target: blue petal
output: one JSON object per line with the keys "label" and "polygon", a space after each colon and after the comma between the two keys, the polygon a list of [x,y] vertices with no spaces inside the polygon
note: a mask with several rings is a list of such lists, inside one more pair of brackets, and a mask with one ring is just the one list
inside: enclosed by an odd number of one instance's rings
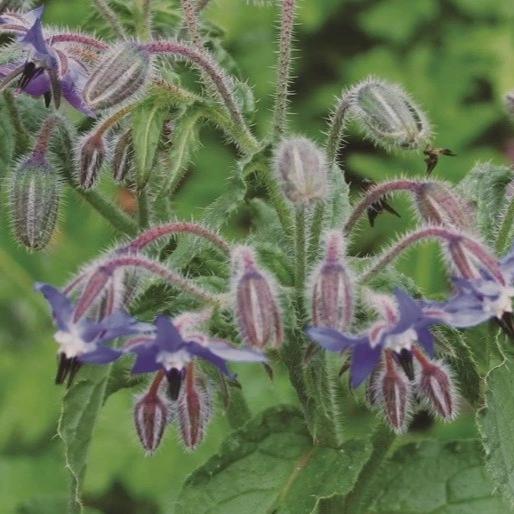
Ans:
{"label": "blue petal", "polygon": [[267,358],[262,352],[248,348],[235,348],[222,341],[210,341],[208,348],[212,353],[225,360],[239,362],[266,362]]}
{"label": "blue petal", "polygon": [[437,308],[443,310],[446,315],[445,323],[457,328],[464,328],[476,326],[490,318],[492,316],[485,312],[482,303],[474,293],[467,293],[461,292],[446,302],[437,304]]}
{"label": "blue petal", "polygon": [[156,362],[157,354],[158,356],[159,351],[157,347],[153,345],[146,346],[140,345],[142,346],[135,347],[130,350],[131,352],[136,353],[137,357],[132,369],[131,372],[135,374],[153,372],[158,370],[162,368],[161,364]]}
{"label": "blue petal", "polygon": [[161,315],[157,317],[155,324],[157,330],[156,341],[155,339],[156,344],[161,350],[169,352],[176,352],[184,342],[178,330],[167,316]]}
{"label": "blue petal", "polygon": [[400,289],[395,289],[395,297],[397,302],[400,315],[400,318],[397,324],[388,332],[391,334],[398,334],[404,332],[413,326],[422,315],[421,307],[404,291]]}
{"label": "blue petal", "polygon": [[187,345],[187,349],[191,354],[201,358],[209,362],[215,366],[224,374],[233,379],[235,378],[235,374],[232,373],[227,366],[225,359],[222,358],[212,352],[206,347],[194,342],[188,342]]}
{"label": "blue petal", "polygon": [[100,337],[99,341],[103,342],[115,339],[121,337],[140,333],[149,332],[153,329],[153,325],[138,322],[137,320],[124,311],[118,311],[100,321],[97,325],[100,330]]}
{"label": "blue petal", "polygon": [[349,337],[334,329],[319,327],[308,327],[305,331],[309,338],[327,350],[334,352],[340,352],[361,342],[368,341],[367,338],[361,338]]}
{"label": "blue petal", "polygon": [[80,361],[86,363],[102,364],[106,364],[114,361],[122,355],[121,351],[109,348],[105,346],[99,346],[93,351],[88,353],[82,354],[79,358]]}
{"label": "blue petal", "polygon": [[42,293],[51,306],[54,320],[60,330],[67,331],[73,310],[73,305],[69,299],[57,289],[48,284],[41,283],[37,283],[34,288]]}
{"label": "blue petal", "polygon": [[355,346],[352,351],[351,366],[350,370],[351,372],[351,386],[356,389],[373,371],[379,364],[382,351],[381,345],[379,345],[372,347],[367,343],[362,343]]}
{"label": "blue petal", "polygon": [[417,330],[418,342],[429,356],[433,358],[435,351],[434,337],[428,328],[421,328]]}
{"label": "blue petal", "polygon": [[42,55],[51,55],[43,35],[42,28],[41,19],[37,18],[31,28],[28,30],[21,40],[21,42],[33,46],[36,51],[37,52]]}

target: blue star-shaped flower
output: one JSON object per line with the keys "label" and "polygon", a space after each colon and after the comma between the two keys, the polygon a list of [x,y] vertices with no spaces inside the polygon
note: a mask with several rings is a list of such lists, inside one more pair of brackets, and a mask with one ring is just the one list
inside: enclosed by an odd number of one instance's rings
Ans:
{"label": "blue star-shaped flower", "polygon": [[43,32],[41,19],[43,14],[43,8],[41,7],[23,15],[15,13],[8,13],[0,18],[0,28],[4,31],[12,31],[18,35],[18,41],[28,54],[26,58],[0,66],[0,91],[19,78],[18,88],[34,97],[44,96],[47,106],[53,97],[55,105],[59,107],[62,95],[74,108],[89,116],[95,116],[82,97],[82,90],[87,78],[87,68],[72,55],[66,53],[65,48],[54,48],[50,40],[45,39]]}
{"label": "blue star-shaped flower", "polygon": [[419,304],[403,291],[399,289],[395,291],[395,295],[398,312],[394,322],[386,321],[380,321],[371,326],[366,332],[357,336],[348,335],[333,329],[318,327],[308,327],[306,332],[310,339],[329,351],[340,352],[351,349],[351,363],[350,370],[352,387],[356,388],[375,370],[380,363],[382,353],[386,348],[393,351],[404,368],[407,374],[412,375],[412,358],[410,350],[413,344],[420,344],[428,355],[432,356],[434,352],[434,339],[429,329],[432,325],[442,322],[438,314],[426,314]]}
{"label": "blue star-shaped flower", "polygon": [[59,346],[60,361],[56,379],[56,383],[63,383],[68,377],[68,383],[72,381],[81,364],[85,363],[104,364],[112,362],[122,355],[121,351],[107,347],[105,343],[120,337],[148,331],[152,329],[151,325],[140,323],[125,312],[119,311],[99,321],[95,321],[85,318],[74,321],[74,306],[68,297],[52,286],[47,284],[37,284],[36,289],[42,293],[51,306],[53,317],[58,330],[54,337]]}
{"label": "blue star-shaped flower", "polygon": [[192,340],[188,341],[184,340],[176,327],[167,316],[159,316],[155,321],[156,331],[155,337],[128,346],[127,351],[135,353],[137,357],[132,370],[133,373],[145,373],[163,370],[166,374],[170,387],[170,397],[177,400],[187,364],[195,358],[201,358],[216,366],[222,373],[229,377],[234,377],[227,366],[227,361],[254,362],[266,362],[266,357],[260,352],[243,348],[235,348],[222,341],[218,341],[204,345]]}

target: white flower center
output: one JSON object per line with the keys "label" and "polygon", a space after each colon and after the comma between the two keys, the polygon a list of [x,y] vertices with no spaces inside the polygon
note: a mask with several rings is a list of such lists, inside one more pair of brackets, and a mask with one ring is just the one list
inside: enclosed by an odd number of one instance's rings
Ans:
{"label": "white flower center", "polygon": [[69,332],[60,330],[54,334],[54,339],[59,345],[59,349],[60,353],[64,353],[67,358],[73,358],[89,352],[95,349],[96,345],[93,343],[85,343],[77,331],[76,327],[72,327]]}
{"label": "white flower center", "polygon": [[489,299],[491,298],[485,297],[483,304],[483,308],[485,312],[494,316],[498,318],[502,317],[504,313],[512,313],[512,299],[514,296],[514,287],[505,286],[498,289],[498,297],[494,300]]}
{"label": "white flower center", "polygon": [[398,353],[403,349],[410,350],[412,346],[417,340],[417,332],[411,328],[399,334],[389,335],[385,337],[385,347],[394,351]]}
{"label": "white flower center", "polygon": [[157,356],[156,361],[162,365],[166,371],[168,371],[174,368],[180,370],[182,370],[191,360],[191,355],[185,350],[183,349],[176,352],[171,352],[163,351],[159,352]]}

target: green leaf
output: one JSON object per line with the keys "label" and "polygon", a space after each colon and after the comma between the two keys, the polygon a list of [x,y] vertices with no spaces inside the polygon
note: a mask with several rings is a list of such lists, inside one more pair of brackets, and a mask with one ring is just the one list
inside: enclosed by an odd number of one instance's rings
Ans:
{"label": "green leaf", "polygon": [[512,359],[508,359],[490,371],[486,378],[487,391],[486,396],[486,406],[477,414],[477,420],[486,454],[486,466],[501,494],[510,501],[514,501],[514,396],[514,363]]}
{"label": "green leaf", "polygon": [[334,228],[341,227],[345,222],[349,215],[351,208],[349,197],[349,187],[345,180],[344,175],[340,168],[334,164],[330,178],[331,182],[330,190],[331,196],[328,203],[327,210],[327,218],[329,227]]}
{"label": "green leaf", "polygon": [[476,213],[478,228],[485,240],[491,244],[495,242],[497,229],[505,210],[507,201],[505,194],[506,187],[513,178],[513,174],[511,168],[504,166],[499,166],[492,163],[482,163],[476,165],[466,177],[465,179],[461,181],[458,187],[472,204],[476,208]]}
{"label": "green leaf", "polygon": [[[499,496],[494,493],[494,486],[488,478],[482,459],[482,454],[479,443],[475,441],[460,441],[443,444],[437,441],[426,441],[421,443],[411,444],[400,447],[379,473],[368,494],[372,502],[367,514],[507,514],[513,512]],[[319,511],[325,514],[331,511]]]}
{"label": "green leaf", "polygon": [[150,98],[135,109],[132,115],[132,131],[136,172],[136,180],[138,189],[144,188],[150,177],[155,160],[158,146],[161,135],[164,122],[168,113],[167,105],[158,98]]}
{"label": "green leaf", "polygon": [[220,452],[192,474],[186,481],[174,514],[271,514],[307,514],[315,512],[319,499],[349,492],[369,454],[369,448],[362,442],[353,440],[345,443],[341,449],[314,447],[300,412],[289,406],[273,407],[250,421],[246,426],[232,434],[222,446]]}
{"label": "green leaf", "polygon": [[86,468],[88,451],[99,412],[103,404],[110,373],[111,366],[88,365],[81,369],[74,385],[68,389],[63,399],[62,413],[59,422],[58,433],[64,444],[66,466],[71,476],[71,512],[82,512],[81,489]]}

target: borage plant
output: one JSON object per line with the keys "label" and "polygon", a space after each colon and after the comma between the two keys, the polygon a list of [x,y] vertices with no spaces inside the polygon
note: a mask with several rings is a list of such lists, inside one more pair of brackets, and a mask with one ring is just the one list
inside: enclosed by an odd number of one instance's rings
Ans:
{"label": "borage plant", "polygon": [[[280,1],[281,14],[275,103],[270,133],[260,141],[252,130],[248,87],[220,65],[220,55],[200,17],[207,2],[187,0],[163,24],[159,3],[141,2],[130,20],[99,0],[92,3],[110,24],[114,40],[44,26],[42,7],[26,12],[4,10],[0,16],[0,33],[7,35],[1,55],[0,81],[12,128],[14,155],[8,185],[13,235],[27,250],[44,250],[55,232],[63,186],[73,189],[121,233],[117,244],[87,264],[64,287],[37,284],[52,310],[58,348],[57,383],[66,385],[59,428],[71,481],[70,513],[83,511],[81,496],[89,442],[106,397],[128,387],[137,389],[133,419],[144,452],[154,454],[173,423],[188,451],[202,444],[215,407],[224,414],[233,430],[219,452],[185,481],[175,513],[277,513],[508,512],[514,495],[514,439],[511,428],[514,376],[512,369],[514,273],[514,250],[509,249],[514,215],[512,170],[480,164],[455,187],[431,175],[440,157],[453,152],[436,146],[427,116],[400,86],[371,77],[343,91],[331,115],[323,146],[301,135],[289,135],[287,119],[296,0]],[[200,223],[175,219],[172,201],[193,154],[200,124],[213,123],[240,155],[225,192],[205,212]],[[404,176],[371,185],[353,203],[338,161],[349,121],[361,128],[365,136],[387,151],[417,152],[426,161],[426,177]],[[352,240],[366,214],[371,225],[385,211],[398,215],[390,200],[400,191],[410,197],[419,225],[373,257],[352,256]],[[411,247],[428,240],[438,241],[450,279],[446,298],[425,299],[416,284],[393,267],[397,258]],[[251,419],[244,388],[230,367],[233,361],[263,368],[262,381],[286,375],[297,396],[296,405],[278,405]],[[413,431],[421,416],[450,423],[460,412],[475,413],[482,443],[473,440],[441,441]],[[96,186],[107,171],[138,200],[137,220],[128,215]],[[253,213],[247,236],[232,242],[220,234],[243,208]],[[65,102],[88,119],[76,127],[58,110]],[[193,92],[185,64],[194,68],[203,87]],[[39,127],[34,132],[26,127],[27,104]],[[363,403],[377,415],[363,414]],[[42,98],[46,109],[28,97]]]}

